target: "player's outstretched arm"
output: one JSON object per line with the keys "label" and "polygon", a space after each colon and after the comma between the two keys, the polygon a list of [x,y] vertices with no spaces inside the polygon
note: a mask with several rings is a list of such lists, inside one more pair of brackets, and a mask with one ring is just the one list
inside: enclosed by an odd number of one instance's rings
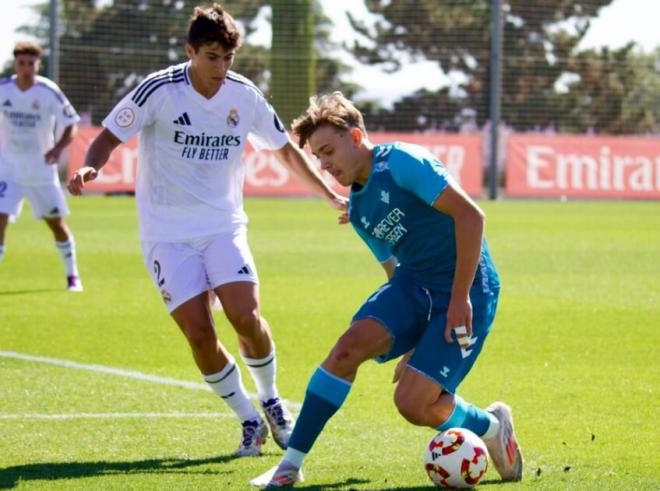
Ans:
{"label": "player's outstretched arm", "polygon": [[333,191],[306,154],[289,139],[287,143],[281,148],[273,152],[277,158],[285,165],[309,188],[317,194],[325,199],[336,209],[342,211],[346,210],[347,199]]}
{"label": "player's outstretched arm", "polygon": [[69,181],[67,187],[69,191],[72,195],[81,195],[85,184],[86,183],[96,178],[100,169],[106,164],[112,152],[121,142],[111,131],[105,128],[92,142],[86,154],[84,166],[75,172]]}

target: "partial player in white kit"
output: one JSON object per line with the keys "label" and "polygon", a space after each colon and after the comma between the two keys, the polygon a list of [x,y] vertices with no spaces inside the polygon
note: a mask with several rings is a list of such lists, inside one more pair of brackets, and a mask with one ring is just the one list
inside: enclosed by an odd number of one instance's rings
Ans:
{"label": "partial player in white kit", "polygon": [[[84,166],[72,176],[68,188],[75,196],[81,193],[85,182],[94,179],[114,148],[139,131],[136,201],[139,217],[139,234],[146,266],[167,308],[189,342],[196,363],[204,378],[218,395],[234,410],[242,424],[242,436],[236,456],[258,454],[270,428],[277,445],[285,449],[294,422],[278,394],[275,382],[275,349],[268,324],[260,314],[257,270],[247,242],[247,218],[242,205],[244,166],[240,159],[247,139],[258,149],[269,149],[305,183],[338,210],[345,210],[345,200],[330,189],[311,162],[290,139],[276,113],[252,82],[230,70],[241,39],[234,20],[220,5],[196,7],[189,28],[186,50],[189,61],[152,74],[120,101],[103,123],[105,128],[90,146]],[[240,354],[254,380],[265,421],[249,401],[234,358],[217,339],[207,295],[209,288],[217,295],[238,337]]]}
{"label": "partial player in white kit", "polygon": [[[56,247],[64,264],[67,290],[72,291],[83,291],[78,271],[74,238],[63,219],[69,212],[65,197],[60,185],[57,166],[61,153],[73,139],[79,117],[75,110],[57,85],[49,79],[37,75],[40,65],[41,48],[33,42],[18,42],[13,50],[15,75],[0,80],[0,261],[5,251],[5,230],[10,220],[18,215],[23,197],[29,201],[35,218],[44,220],[53,233]],[[55,140],[56,128],[62,136]]]}

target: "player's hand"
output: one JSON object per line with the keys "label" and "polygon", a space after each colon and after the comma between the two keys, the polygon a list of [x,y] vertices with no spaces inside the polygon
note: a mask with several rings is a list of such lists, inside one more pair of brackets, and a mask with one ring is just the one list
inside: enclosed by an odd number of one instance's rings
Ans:
{"label": "player's hand", "polygon": [[60,157],[61,151],[61,149],[57,147],[54,147],[48,151],[44,156],[46,163],[50,165],[58,163]]}
{"label": "player's hand", "polygon": [[469,343],[472,333],[472,306],[469,297],[456,299],[452,296],[450,300],[447,312],[447,321],[444,333],[444,336],[447,343],[453,343],[452,331],[454,331],[458,342],[462,348],[464,344]]}
{"label": "player's hand", "polygon": [[407,365],[409,359],[413,352],[413,349],[402,356],[398,362],[395,368],[392,380],[392,383],[396,383],[400,380],[401,376]]}
{"label": "player's hand", "polygon": [[97,170],[92,167],[84,166],[75,172],[69,181],[67,185],[69,192],[73,195],[77,196],[81,195],[85,184],[90,181],[96,179],[98,174]]}
{"label": "player's hand", "polygon": [[338,224],[347,224],[349,221],[347,210],[348,199],[340,195],[335,195],[335,197],[329,201],[332,207],[342,212],[338,217]]}

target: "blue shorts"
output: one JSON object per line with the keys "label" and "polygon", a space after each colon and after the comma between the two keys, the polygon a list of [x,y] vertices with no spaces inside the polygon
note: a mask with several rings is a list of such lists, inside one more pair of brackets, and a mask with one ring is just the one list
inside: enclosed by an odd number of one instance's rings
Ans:
{"label": "blue shorts", "polygon": [[462,349],[457,342],[447,343],[444,338],[444,332],[446,325],[446,314],[449,302],[449,294],[434,292],[418,285],[409,277],[395,275],[390,281],[382,286],[368,298],[353,317],[354,321],[365,318],[371,318],[380,322],[392,336],[392,342],[387,352],[374,359],[381,364],[414,349],[408,365],[438,383],[448,392],[454,393],[457,387],[472,367],[482,347],[494,318],[497,305],[498,291],[485,294],[471,295],[473,310],[471,345],[466,349]]}

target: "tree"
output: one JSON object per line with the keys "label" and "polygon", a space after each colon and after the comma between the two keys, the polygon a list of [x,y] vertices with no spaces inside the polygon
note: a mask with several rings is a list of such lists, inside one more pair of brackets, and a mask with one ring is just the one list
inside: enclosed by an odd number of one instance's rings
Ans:
{"label": "tree", "polygon": [[[91,122],[98,124],[118,100],[142,80],[148,74],[163,67],[185,60],[184,44],[190,15],[200,0],[116,0],[100,3],[96,0],[60,0],[60,84],[80,112],[89,115]],[[285,32],[295,24],[279,21],[274,32],[275,39],[273,53],[266,47],[244,43],[233,69],[253,80],[265,92],[278,87],[282,94],[295,94],[298,98],[289,110],[288,106],[277,109],[287,111],[283,119],[289,123],[291,111],[300,112],[307,106],[307,99],[314,89],[314,77],[320,73],[328,77],[321,86],[328,84],[348,88],[353,86],[342,84],[338,78],[348,69],[345,65],[326,57],[319,57],[318,69],[314,70],[314,51],[328,44],[328,21],[314,0],[313,5],[313,23],[316,30],[314,46],[310,34],[301,43],[298,34]],[[247,39],[258,27],[253,20],[269,5],[259,0],[226,0],[221,3],[242,25]],[[305,89],[295,88],[288,78],[289,70],[280,68],[280,62],[290,63],[290,50],[277,39],[296,41],[302,55],[297,61],[305,74]],[[43,20],[36,25],[23,27],[22,30],[42,40],[45,46],[48,38],[48,2],[35,7]],[[281,11],[294,0],[273,0],[272,4]],[[309,3],[313,0],[296,0],[296,3]],[[291,17],[290,8],[284,15]],[[305,20],[310,15],[305,11]]]}
{"label": "tree", "polygon": [[556,95],[556,106],[561,117],[557,118],[558,130],[566,132],[589,132],[611,134],[630,134],[658,132],[660,119],[660,47],[652,54],[636,54],[634,50],[635,44],[631,43],[619,49],[587,50],[576,54],[571,61],[571,69],[575,77],[568,92]]}
{"label": "tree", "polygon": [[271,61],[272,79],[271,94],[280,116],[284,121],[289,122],[295,117],[306,107],[308,98],[315,90],[315,60],[313,44],[314,28],[314,20],[312,4],[312,0],[272,0],[272,44]]}
{"label": "tree", "polygon": [[[490,27],[490,0],[456,0],[439,2],[435,0],[399,0],[388,2],[377,0],[365,0],[368,10],[378,18],[372,28],[352,18],[353,27],[370,43],[356,43],[352,49],[364,63],[380,63],[392,70],[400,69],[402,52],[412,57],[437,61],[445,73],[461,73],[465,79],[455,87],[452,96],[453,104],[447,104],[445,90],[438,91],[437,107],[445,107],[451,111],[440,116],[445,122],[439,126],[452,126],[468,111],[475,114],[477,124],[481,126],[489,119]],[[515,129],[524,130],[554,127],[567,127],[565,107],[575,94],[562,94],[557,88],[557,82],[567,74],[586,69],[575,49],[589,28],[590,21],[610,0],[585,0],[568,2],[564,0],[509,0],[503,2],[503,42],[502,119]],[[626,90],[634,90],[625,74],[629,69],[626,56],[619,56],[604,67],[608,77],[626,79]],[[604,111],[615,120],[623,109],[622,105],[609,101]],[[408,105],[418,96],[425,99],[423,107],[433,107],[426,92],[406,98]],[[437,117],[422,113],[426,120],[437,126]],[[623,127],[609,125],[608,131],[624,131]],[[596,108],[582,105],[580,109],[590,111]],[[386,111],[380,111],[384,118]]]}

